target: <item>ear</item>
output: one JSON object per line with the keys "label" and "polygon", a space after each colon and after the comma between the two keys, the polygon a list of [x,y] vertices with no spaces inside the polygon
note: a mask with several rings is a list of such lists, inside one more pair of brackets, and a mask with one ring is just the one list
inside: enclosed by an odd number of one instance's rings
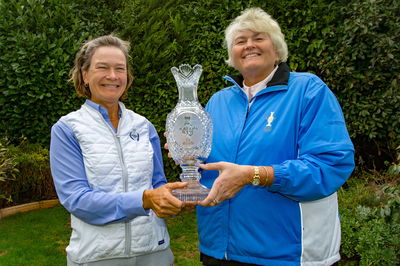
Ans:
{"label": "ear", "polygon": [[82,71],[82,76],[84,84],[88,84],[89,83],[88,76],[88,72],[86,71]]}
{"label": "ear", "polygon": [[275,54],[275,59],[274,66],[275,66],[279,65],[280,61],[279,55],[276,53]]}

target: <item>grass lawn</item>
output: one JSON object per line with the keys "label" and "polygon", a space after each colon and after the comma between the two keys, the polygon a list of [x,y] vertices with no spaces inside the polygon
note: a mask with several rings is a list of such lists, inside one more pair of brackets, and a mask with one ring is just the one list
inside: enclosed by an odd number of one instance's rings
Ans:
{"label": "grass lawn", "polygon": [[[69,241],[70,232],[69,221],[69,215],[63,207],[59,206],[53,208],[15,214],[0,220],[0,265],[9,266],[49,266],[66,265],[65,252],[65,248]],[[175,265],[190,266],[201,265],[199,261],[199,255],[197,247],[197,238],[195,213],[192,212],[167,219],[168,226],[171,238],[171,248],[175,256]]]}

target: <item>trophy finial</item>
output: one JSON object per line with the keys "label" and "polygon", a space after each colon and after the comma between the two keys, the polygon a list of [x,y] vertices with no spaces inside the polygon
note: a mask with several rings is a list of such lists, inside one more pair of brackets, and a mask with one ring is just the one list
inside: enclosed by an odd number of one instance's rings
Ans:
{"label": "trophy finial", "polygon": [[171,68],[171,71],[178,85],[178,87],[183,86],[195,86],[197,87],[202,71],[202,66],[198,64],[197,64],[193,67],[192,67],[188,64],[182,64],[178,67],[180,68],[174,67]]}

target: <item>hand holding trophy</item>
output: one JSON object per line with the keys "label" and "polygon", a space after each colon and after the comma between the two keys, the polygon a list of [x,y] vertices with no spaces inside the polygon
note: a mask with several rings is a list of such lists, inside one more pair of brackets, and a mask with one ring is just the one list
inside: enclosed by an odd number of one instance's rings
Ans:
{"label": "hand holding trophy", "polygon": [[211,151],[212,139],[212,122],[210,116],[199,103],[197,96],[197,92],[198,82],[202,72],[202,66],[197,64],[193,68],[187,64],[183,64],[178,67],[172,67],[171,71],[177,83],[179,94],[179,99],[175,108],[168,114],[166,122],[167,143],[173,159],[179,164],[182,169],[182,173],[180,175],[180,179],[184,182],[188,182],[188,187],[181,189],[177,189],[173,191],[173,195],[185,202],[192,201],[201,201],[208,195],[209,189],[199,183],[201,176],[198,170],[198,165],[207,159]]}

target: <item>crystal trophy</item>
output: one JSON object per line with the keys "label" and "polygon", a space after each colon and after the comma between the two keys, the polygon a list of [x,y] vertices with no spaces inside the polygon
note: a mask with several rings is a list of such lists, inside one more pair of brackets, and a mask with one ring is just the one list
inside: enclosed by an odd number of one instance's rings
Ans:
{"label": "crystal trophy", "polygon": [[185,202],[190,201],[202,201],[209,194],[209,189],[199,183],[201,177],[198,165],[204,161],[210,154],[212,142],[212,122],[210,116],[200,104],[197,97],[197,90],[198,84],[202,71],[202,66],[197,64],[193,68],[187,64],[183,64],[178,67],[172,67],[171,71],[176,81],[179,93],[179,99],[177,104],[173,110],[167,115],[166,125],[167,141],[170,153],[175,161],[178,162],[182,170],[179,178],[184,182],[188,182],[188,187],[181,189],[177,189],[172,192],[174,196]]}

